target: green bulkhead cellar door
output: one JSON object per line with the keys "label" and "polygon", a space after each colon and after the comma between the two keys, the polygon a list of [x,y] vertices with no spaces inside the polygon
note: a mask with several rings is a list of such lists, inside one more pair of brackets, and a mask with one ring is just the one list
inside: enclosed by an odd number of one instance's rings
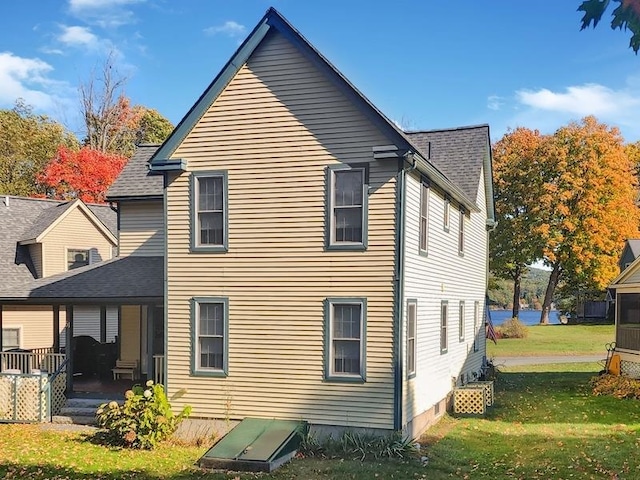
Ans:
{"label": "green bulkhead cellar door", "polygon": [[234,470],[239,471],[260,471],[271,472],[294,456],[302,438],[308,430],[308,422],[288,420],[245,418],[217,443],[205,453],[198,463],[201,468]]}

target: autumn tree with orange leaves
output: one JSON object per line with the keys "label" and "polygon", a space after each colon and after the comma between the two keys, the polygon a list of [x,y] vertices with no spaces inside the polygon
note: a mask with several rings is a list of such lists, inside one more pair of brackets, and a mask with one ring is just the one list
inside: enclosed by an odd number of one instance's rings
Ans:
{"label": "autumn tree with orange leaves", "polygon": [[106,191],[123,169],[127,161],[126,157],[120,155],[105,153],[85,146],[78,151],[62,146],[58,150],[56,155],[46,166],[37,179],[47,192],[47,197],[63,200],[80,199],[85,202],[101,203],[105,201]]}
{"label": "autumn tree with orange leaves", "polygon": [[[514,253],[524,251],[532,254],[512,258],[514,262],[529,262],[540,258],[552,270],[542,306],[540,324],[548,323],[553,296],[560,281],[574,290],[604,289],[618,272],[617,262],[625,241],[630,238],[637,238],[640,221],[640,211],[635,203],[637,193],[633,159],[629,156],[622,137],[617,128],[610,128],[590,116],[561,128],[552,135],[543,136],[524,128],[507,133],[494,148],[494,158],[499,191],[501,178],[508,178],[512,186],[502,185],[512,193],[529,188],[533,194],[527,198],[527,222],[524,226],[527,241],[510,247]],[[510,141],[512,157],[505,157],[498,147]],[[526,175],[514,175],[509,169],[527,169]],[[511,218],[502,216],[498,215],[508,229]],[[528,155],[519,159],[518,148]],[[522,228],[519,224],[511,222],[513,228]]]}

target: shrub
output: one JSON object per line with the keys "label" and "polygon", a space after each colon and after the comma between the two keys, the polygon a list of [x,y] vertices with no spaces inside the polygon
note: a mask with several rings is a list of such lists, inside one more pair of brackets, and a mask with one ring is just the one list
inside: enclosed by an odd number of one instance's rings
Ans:
{"label": "shrub", "polygon": [[101,437],[103,442],[111,445],[142,449],[152,449],[160,442],[168,438],[175,430],[180,422],[190,414],[191,408],[187,405],[179,415],[174,415],[162,385],[155,384],[150,379],[146,384],[146,389],[138,384],[125,393],[125,403],[121,405],[114,401],[103,404],[98,408],[96,416],[99,425],[103,430]]}
{"label": "shrub", "polygon": [[528,329],[519,319],[514,317],[503,322],[503,324],[495,328],[498,338],[528,338]]}
{"label": "shrub", "polygon": [[640,399],[640,380],[624,376],[606,374],[605,374],[592,378],[590,382],[593,389],[593,394],[596,396],[606,395],[621,398]]}
{"label": "shrub", "polygon": [[361,461],[368,459],[394,458],[405,459],[418,454],[419,448],[415,441],[407,437],[403,437],[401,432],[394,432],[388,435],[379,436],[362,434],[347,431],[337,438],[330,437],[320,440],[311,433],[304,436],[300,446],[300,455],[308,457],[357,459]]}

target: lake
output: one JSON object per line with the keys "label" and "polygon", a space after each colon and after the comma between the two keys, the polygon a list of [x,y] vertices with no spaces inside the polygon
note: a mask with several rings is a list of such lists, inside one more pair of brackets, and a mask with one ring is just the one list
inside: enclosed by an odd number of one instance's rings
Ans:
{"label": "lake", "polygon": [[[519,320],[526,325],[535,325],[539,324],[540,318],[540,310],[521,310],[519,313]],[[490,310],[490,315],[494,326],[499,326],[506,320],[512,317],[512,310]],[[551,310],[549,317],[550,324],[560,324],[559,313],[557,310]]]}

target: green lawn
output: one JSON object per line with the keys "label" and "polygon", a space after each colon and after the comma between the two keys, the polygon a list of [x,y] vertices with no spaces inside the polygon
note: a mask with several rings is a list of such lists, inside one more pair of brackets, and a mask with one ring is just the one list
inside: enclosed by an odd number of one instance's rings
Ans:
{"label": "green lawn", "polygon": [[604,359],[606,355],[605,344],[614,340],[614,325],[538,325],[528,327],[529,336],[524,339],[499,339],[496,346],[493,342],[487,341],[487,354],[489,358],[501,356],[515,356],[578,355],[601,354]]}
{"label": "green lawn", "polygon": [[418,461],[365,461],[330,459],[297,459],[270,475],[198,472],[192,465],[206,449],[167,445],[153,452],[135,452],[111,449],[93,444],[80,434],[65,434],[47,431],[36,425],[0,425],[0,478],[33,479],[168,479],[172,480],[201,479],[376,479],[492,479],[611,479],[615,473],[622,479],[640,478],[640,456],[636,455],[640,444],[640,404],[636,401],[591,396],[587,381],[601,367],[596,363],[584,364],[543,365],[502,369],[496,388],[496,404],[485,418],[445,418],[422,438],[422,454],[430,457],[426,467]]}

